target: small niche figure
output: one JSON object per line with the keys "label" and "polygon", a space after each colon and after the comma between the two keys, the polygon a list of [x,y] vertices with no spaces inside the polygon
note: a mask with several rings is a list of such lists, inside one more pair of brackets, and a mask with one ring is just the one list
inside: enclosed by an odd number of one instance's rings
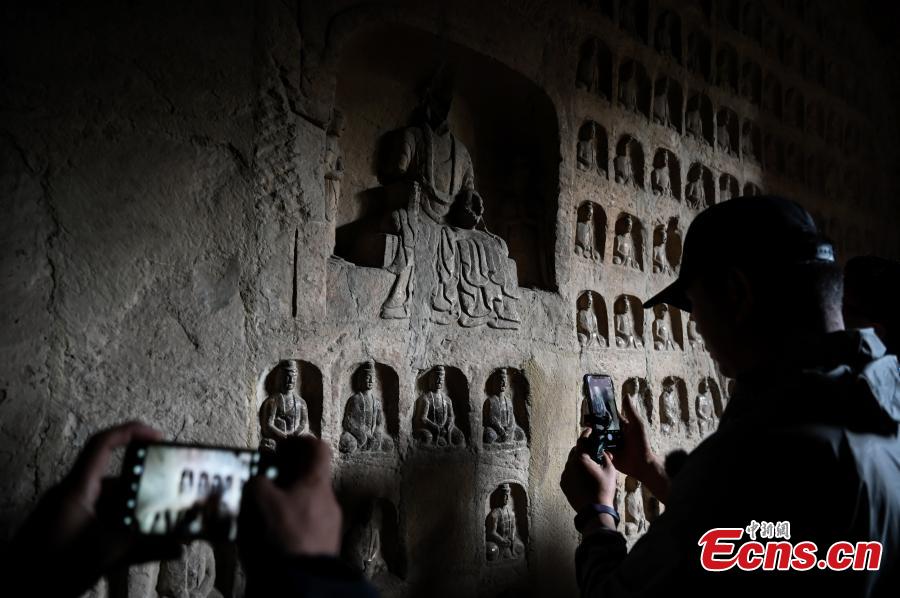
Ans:
{"label": "small niche figure", "polygon": [[654,348],[657,350],[675,350],[676,346],[669,323],[668,316],[668,309],[666,305],[662,304],[658,311],[657,316],[653,323]]}
{"label": "small niche figure", "polygon": [[635,334],[634,320],[631,311],[631,306],[626,298],[619,301],[619,308],[615,316],[616,346],[621,349],[628,349],[632,348],[639,349],[643,348],[643,341]]}
{"label": "small niche figure", "polygon": [[731,141],[729,129],[730,118],[727,112],[719,115],[720,116],[716,131],[717,138],[717,142],[719,149],[727,153],[731,153]]}
{"label": "small niche figure", "polygon": [[309,425],[308,408],[306,402],[297,392],[299,381],[299,370],[297,362],[293,360],[283,360],[277,367],[276,374],[279,391],[268,396],[261,406],[260,411],[261,440],[260,449],[273,452],[277,450],[278,443],[285,439],[309,433]]}
{"label": "small niche figure", "polygon": [[699,385],[699,392],[695,400],[695,405],[698,421],[698,429],[701,436],[705,436],[714,430],[714,407],[712,398],[710,398],[708,381],[702,380]]}
{"label": "small niche figure", "polygon": [[338,203],[340,198],[341,184],[344,174],[344,167],[343,158],[339,143],[345,127],[343,114],[340,110],[335,109],[328,127],[326,139],[325,166],[325,184],[328,201],[329,214],[335,217]]}
{"label": "small niche figure", "polygon": [[382,402],[375,389],[376,367],[373,361],[368,361],[359,371],[357,391],[350,397],[346,406],[343,421],[343,432],[340,439],[339,448],[342,453],[353,453],[359,451],[378,451],[387,452],[393,450],[393,440],[386,434]]}
{"label": "small niche figure", "polygon": [[489,562],[516,559],[523,555],[525,547],[518,534],[515,510],[512,502],[511,489],[509,483],[505,483],[500,486],[501,494],[501,505],[491,510],[487,518],[486,537],[486,557]]}
{"label": "small niche figure", "polygon": [[620,77],[619,98],[618,98],[620,106],[635,113],[639,112],[638,105],[638,92],[637,69],[636,65],[632,63],[623,78]]}
{"label": "small niche figure", "polygon": [[364,522],[352,528],[347,537],[344,550],[347,560],[358,569],[362,571],[370,581],[383,573],[388,572],[388,567],[383,554],[381,536],[383,520],[383,514],[381,506],[376,502],[369,506],[369,513]]}
{"label": "small niche figure", "polygon": [[576,236],[575,253],[580,256],[595,260],[599,259],[599,254],[595,247],[594,209],[592,203],[588,202],[581,211],[581,215],[576,225]]}
{"label": "small niche figure", "polygon": [[653,112],[653,121],[667,127],[672,125],[668,100],[668,94],[669,80],[663,77],[658,84],[654,95]]}
{"label": "small niche figure", "polygon": [[668,196],[672,193],[669,169],[669,160],[667,151],[661,154],[661,163],[651,172],[651,186],[653,194],[659,196]]}
{"label": "small niche figure", "polygon": [[653,250],[653,273],[670,275],[674,272],[668,259],[667,248],[668,234],[664,226],[660,226],[657,230],[657,241],[654,245]]}
{"label": "small niche figure", "polygon": [[441,448],[453,446],[462,446],[466,443],[463,433],[455,424],[455,417],[453,405],[446,393],[445,388],[446,374],[444,366],[439,365],[434,368],[432,389],[421,395],[416,402],[414,422],[414,436],[419,443],[426,446],[435,446]]}
{"label": "small niche figure", "polygon": [[698,102],[693,106],[688,108],[685,117],[685,129],[687,136],[691,137],[698,140],[702,139],[703,135],[702,117]]}
{"label": "small niche figure", "polygon": [[625,483],[625,522],[624,531],[626,536],[633,536],[644,533],[649,526],[644,511],[641,483],[633,477],[627,476]]}
{"label": "small niche figure", "polygon": [[703,173],[701,169],[697,168],[693,173],[693,177],[688,183],[686,190],[686,196],[688,205],[693,208],[701,208],[705,202],[705,193],[703,177]]}
{"label": "small niche figure", "polygon": [[696,322],[692,316],[689,319],[687,326],[688,341],[689,347],[693,350],[705,350],[705,343],[698,330]]}
{"label": "small niche figure", "polygon": [[597,87],[596,83],[597,73],[597,43],[595,39],[591,39],[584,44],[577,66],[576,79],[576,88],[586,91],[590,91]]}
{"label": "small niche figure", "polygon": [[615,157],[614,162],[615,179],[618,184],[634,184],[634,173],[632,161],[630,153],[630,143],[624,146],[621,153]]}
{"label": "small niche figure", "polygon": [[596,124],[592,122],[588,122],[581,130],[580,138],[577,143],[577,168],[584,171],[589,171],[593,169],[595,165],[596,131]]}
{"label": "small niche figure", "polygon": [[488,411],[483,434],[483,441],[485,445],[513,444],[521,444],[526,442],[526,436],[524,430],[518,425],[515,419],[512,396],[509,389],[509,377],[507,368],[501,368],[498,377],[498,394],[488,397]]}
{"label": "small niche figure", "polygon": [[679,419],[678,410],[678,399],[676,394],[674,382],[666,379],[663,383],[663,390],[660,396],[660,410],[661,430],[663,434],[669,434],[675,431]]}
{"label": "small niche figure", "polygon": [[594,345],[602,348],[606,348],[606,341],[599,333],[599,328],[593,301],[593,294],[589,292],[586,295],[586,303],[585,307],[579,310],[577,319],[579,344],[584,348]]}
{"label": "small niche figure", "polygon": [[633,222],[630,215],[623,216],[623,231],[616,236],[613,257],[613,263],[617,265],[621,265],[632,268],[641,269],[635,257],[635,250],[632,231],[633,227]]}
{"label": "small niche figure", "polygon": [[222,598],[222,594],[215,588],[216,572],[215,556],[211,545],[204,541],[195,541],[185,546],[180,558],[160,561],[156,584],[156,591],[153,595],[162,598]]}

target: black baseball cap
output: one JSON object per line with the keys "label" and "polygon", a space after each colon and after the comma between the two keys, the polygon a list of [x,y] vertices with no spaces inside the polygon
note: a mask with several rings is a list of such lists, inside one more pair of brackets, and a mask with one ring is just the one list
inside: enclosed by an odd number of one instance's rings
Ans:
{"label": "black baseball cap", "polygon": [[737,197],[715,205],[701,212],[691,223],[685,236],[682,258],[677,280],[642,304],[646,309],[662,303],[668,304],[687,312],[691,312],[691,304],[685,293],[686,286],[697,275],[730,266],[768,268],[811,262],[835,262],[835,255],[833,245],[820,234],[810,214],[798,204],[782,197],[765,195]]}

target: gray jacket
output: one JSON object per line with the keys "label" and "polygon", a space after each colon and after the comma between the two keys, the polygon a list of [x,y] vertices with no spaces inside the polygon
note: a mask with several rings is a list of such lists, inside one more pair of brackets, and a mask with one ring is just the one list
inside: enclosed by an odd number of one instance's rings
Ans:
{"label": "gray jacket", "polygon": [[[576,573],[583,596],[761,595],[900,596],[900,373],[896,356],[886,355],[884,346],[871,330],[831,333],[794,352],[798,360],[779,369],[741,378],[722,416],[718,430],[696,447],[673,478],[667,507],[628,554],[622,534],[609,530],[585,537],[576,552]],[[735,568],[727,572],[710,573],[701,568],[699,538],[711,528],[744,528],[753,521],[790,522],[791,542],[815,541],[820,560],[834,541],[881,541],[883,549],[880,571],[745,572]]]}

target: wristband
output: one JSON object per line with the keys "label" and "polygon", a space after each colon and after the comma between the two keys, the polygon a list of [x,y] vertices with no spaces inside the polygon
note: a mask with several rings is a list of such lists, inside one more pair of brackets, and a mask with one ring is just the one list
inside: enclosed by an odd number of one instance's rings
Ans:
{"label": "wristband", "polygon": [[596,503],[593,503],[581,509],[576,515],[574,519],[574,523],[576,530],[581,531],[586,524],[600,514],[604,513],[610,515],[613,519],[616,527],[619,525],[620,517],[617,511],[612,507],[607,505]]}

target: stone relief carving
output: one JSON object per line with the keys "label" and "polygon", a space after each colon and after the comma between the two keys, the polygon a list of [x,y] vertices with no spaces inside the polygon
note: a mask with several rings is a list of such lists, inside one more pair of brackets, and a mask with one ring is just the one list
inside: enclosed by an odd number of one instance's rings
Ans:
{"label": "stone relief carving", "polygon": [[624,519],[624,529],[625,535],[630,536],[638,535],[643,533],[647,530],[648,524],[644,510],[644,503],[641,483],[631,476],[627,476],[625,482],[625,495],[624,504],[625,508]]}
{"label": "stone relief carving", "polygon": [[709,78],[708,65],[708,59],[704,56],[708,51],[709,42],[699,31],[695,31],[689,34],[687,42],[687,54],[686,65],[688,70],[707,79]]}
{"label": "stone relief carving", "polygon": [[362,572],[370,581],[389,571],[382,544],[382,534],[384,519],[384,514],[381,506],[377,500],[367,506],[368,516],[351,528],[344,543],[343,553],[348,562]]}
{"label": "stone relief carving", "polygon": [[577,317],[577,335],[581,348],[598,347],[605,348],[607,345],[605,334],[600,333],[597,315],[592,292],[588,291],[583,294],[584,300],[584,306],[578,310]]}
{"label": "stone relief carving", "polygon": [[669,275],[673,274],[673,269],[669,261],[667,248],[668,240],[668,235],[665,224],[661,224],[656,227],[654,238],[653,255],[653,273]]}
{"label": "stone relief carving", "polygon": [[395,232],[394,245],[387,267],[396,277],[388,297],[382,306],[381,315],[385,318],[408,318],[414,280],[415,253],[423,244],[416,241],[424,232],[427,238],[437,237],[434,256],[435,284],[431,294],[432,317],[437,323],[446,324],[456,321],[467,328],[486,324],[495,328],[519,328],[520,320],[517,312],[518,286],[516,266],[503,239],[487,230],[483,221],[484,201],[476,190],[472,162],[466,147],[450,130],[447,120],[453,95],[449,80],[439,75],[425,93],[414,125],[394,132],[392,136],[396,142],[392,159],[387,161],[382,178],[405,183],[408,207],[394,211],[392,218]]}
{"label": "stone relief carving", "polygon": [[621,349],[641,349],[644,345],[641,335],[636,331],[632,305],[627,296],[622,296],[617,300],[614,320],[615,324],[616,346]]}
{"label": "stone relief carving", "polygon": [[653,121],[666,127],[673,127],[673,122],[670,115],[669,98],[669,78],[663,77],[658,80],[654,94],[653,107]]}
{"label": "stone relief carving", "polygon": [[672,196],[672,187],[670,174],[669,155],[667,151],[663,150],[658,154],[657,163],[651,174],[651,188],[654,195],[661,196]]}
{"label": "stone relief carving", "polygon": [[497,394],[490,396],[486,403],[486,414],[484,423],[483,442],[487,447],[498,448],[513,447],[526,444],[526,433],[516,420],[512,393],[510,387],[509,372],[507,368],[500,368],[497,378]]}
{"label": "stone relief carving", "polygon": [[677,432],[681,421],[678,391],[676,387],[676,382],[671,378],[666,378],[663,382],[663,389],[659,399],[660,407],[660,418],[661,432],[666,435]]}
{"label": "stone relief carving", "polygon": [[689,347],[693,350],[705,350],[705,343],[697,328],[696,322],[692,316],[688,319],[687,330]]}
{"label": "stone relief carving", "polygon": [[702,380],[699,385],[698,390],[698,394],[695,400],[695,407],[697,416],[698,430],[701,436],[705,436],[714,430],[715,426],[715,413],[713,400],[710,394],[708,380]]}
{"label": "stone relief carving", "polygon": [[616,235],[613,256],[613,263],[619,265],[640,270],[641,265],[637,258],[636,244],[634,239],[633,222],[632,218],[629,214],[625,214],[620,220],[621,224],[621,231]]}
{"label": "stone relief carving", "polygon": [[614,160],[615,179],[618,184],[634,184],[634,173],[632,161],[630,143],[620,144],[619,153]]}
{"label": "stone relief carving", "polygon": [[196,541],[185,546],[181,557],[173,560],[160,561],[155,594],[152,598],[222,598],[222,594],[214,587],[216,575],[215,557],[211,546],[203,541]]}
{"label": "stone relief carving", "polygon": [[741,142],[741,154],[743,158],[752,160],[758,162],[759,158],[757,148],[757,143],[754,139],[754,126],[752,122],[747,121],[742,125]]}
{"label": "stone relief carving", "polygon": [[454,408],[445,388],[446,374],[444,366],[438,365],[432,371],[432,389],[424,393],[417,399],[415,407],[413,434],[417,441],[424,446],[432,446],[440,448],[465,446],[465,439],[461,430],[456,426]]}
{"label": "stone relief carving", "polygon": [[341,192],[341,184],[344,174],[343,156],[340,147],[340,139],[345,127],[345,120],[342,112],[335,108],[327,129],[325,159],[325,187],[328,210],[328,214],[333,216],[336,212]]}
{"label": "stone relief carving", "polygon": [[655,410],[653,404],[653,399],[652,392],[644,379],[636,378],[629,378],[623,386],[623,396],[625,400],[630,400],[636,411],[649,428],[654,426],[654,418]]}
{"label": "stone relief carving", "polygon": [[518,559],[524,554],[525,546],[519,536],[515,506],[513,502],[510,484],[504,483],[499,488],[501,505],[491,509],[487,517],[485,538],[486,542],[486,557],[489,562],[494,562]]}
{"label": "stone relief carving", "polygon": [[391,452],[395,444],[385,431],[385,417],[382,400],[376,387],[377,370],[374,361],[369,361],[357,370],[355,391],[346,404],[343,419],[343,432],[340,439],[339,448],[342,453],[349,454],[360,452]]}
{"label": "stone relief carving", "polygon": [[589,92],[595,93],[603,99],[609,99],[607,89],[611,86],[610,75],[611,59],[607,48],[595,38],[590,38],[584,42],[581,48],[576,70],[576,88]]}
{"label": "stone relief carving", "polygon": [[595,145],[596,127],[593,122],[587,122],[581,129],[577,146],[577,165],[580,170],[589,171],[595,167]]}
{"label": "stone relief carving", "polygon": [[633,62],[629,62],[621,67],[619,78],[619,88],[618,101],[620,106],[627,110],[637,113],[639,112],[639,102],[638,98],[639,90],[639,74],[637,64]]}
{"label": "stone relief carving", "polygon": [[287,438],[298,436],[309,432],[309,413],[307,404],[297,391],[299,387],[299,367],[296,361],[290,360],[284,360],[276,367],[279,387],[278,392],[269,395],[262,403],[259,414],[261,433],[260,450],[276,452],[279,442]]}
{"label": "stone relief carving", "polygon": [[674,14],[666,11],[659,16],[655,33],[655,46],[657,51],[664,57],[676,57],[676,48],[674,40],[674,33],[678,26],[677,20]]}
{"label": "stone relief carving", "polygon": [[688,183],[685,191],[686,201],[689,206],[695,209],[703,208],[706,203],[706,195],[703,167],[695,166],[689,171],[688,178]]}
{"label": "stone relief carving", "polygon": [[674,339],[669,319],[668,306],[662,304],[655,312],[655,318],[652,326],[652,330],[654,342],[654,349],[659,350],[675,350],[678,348]]}
{"label": "stone relief carving", "polygon": [[594,207],[592,202],[586,202],[579,211],[580,213],[576,226],[575,250],[575,254],[589,259],[596,260],[600,259],[600,254],[596,247],[596,243],[594,216]]}

